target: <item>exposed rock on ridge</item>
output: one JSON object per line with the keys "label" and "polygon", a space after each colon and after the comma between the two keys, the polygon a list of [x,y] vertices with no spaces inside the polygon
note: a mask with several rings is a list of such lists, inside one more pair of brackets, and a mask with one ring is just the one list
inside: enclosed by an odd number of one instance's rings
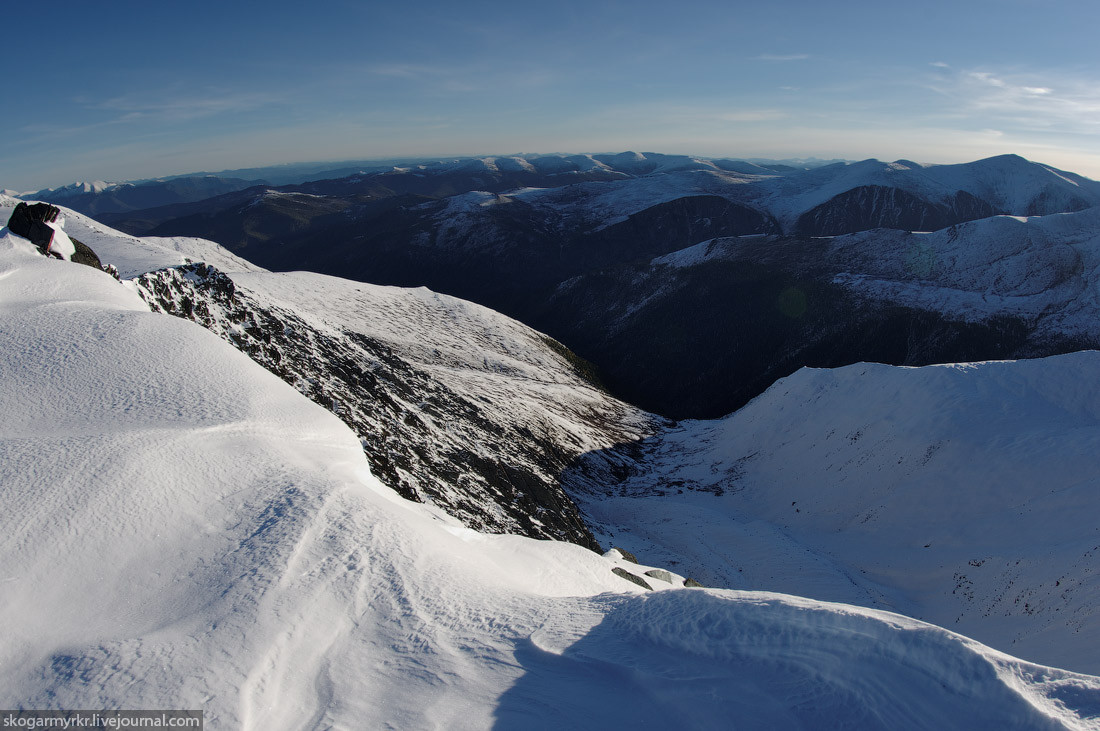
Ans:
{"label": "exposed rock on ridge", "polygon": [[[595,439],[593,446],[609,447],[651,433],[657,422],[585,384],[583,374],[560,354],[563,346],[543,344],[547,358],[558,363],[558,372],[547,375],[583,392],[580,397],[538,401],[529,393],[513,392],[510,404],[497,404],[474,389],[461,391],[462,380],[446,384],[410,351],[371,335],[347,329],[329,328],[263,298],[262,293],[237,285],[228,275],[202,263],[151,272],[134,280],[140,293],[153,309],[193,320],[221,336],[312,399],[340,416],[359,436],[376,476],[406,498],[436,504],[471,528],[573,542],[595,550],[599,548],[575,504],[560,486],[559,474],[586,449],[585,439]],[[501,416],[501,405],[527,412],[512,420]],[[608,461],[623,458],[609,453]]]}

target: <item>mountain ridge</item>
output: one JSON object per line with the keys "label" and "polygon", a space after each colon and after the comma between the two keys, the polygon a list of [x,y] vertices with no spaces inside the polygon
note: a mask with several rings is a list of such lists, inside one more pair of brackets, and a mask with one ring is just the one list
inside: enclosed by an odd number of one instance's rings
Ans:
{"label": "mountain ridge", "polygon": [[[281,188],[258,186],[205,201],[127,214],[133,231],[213,239],[271,270],[303,269],[380,284],[418,286],[480,302],[553,336],[601,370],[604,381],[622,398],[672,418],[718,416],[733,410],[800,366],[835,366],[867,359],[903,365],[1046,355],[1100,345],[1100,339],[1088,332],[1035,331],[1037,318],[994,291],[967,291],[952,298],[963,309],[955,312],[913,292],[927,286],[915,277],[875,284],[875,261],[850,245],[851,263],[839,255],[833,236],[854,236],[870,250],[878,238],[891,247],[904,245],[911,269],[952,259],[939,242],[945,236],[963,237],[951,246],[985,252],[993,269],[1004,270],[998,254],[985,240],[997,226],[969,224],[969,220],[998,221],[990,214],[1069,211],[1088,216],[1082,205],[1100,201],[1100,184],[1011,154],[959,165],[925,165],[909,161],[836,163],[806,170],[751,168],[683,156],[625,153],[614,155],[483,158],[392,167],[387,170]],[[717,250],[746,252],[668,271],[653,261],[713,240]],[[940,230],[925,244],[878,227],[863,234],[846,232],[877,226]],[[1036,287],[1062,265],[1049,257],[1033,257]],[[748,318],[722,317],[719,313],[752,313]],[[1073,259],[1075,245],[1056,247]],[[691,287],[715,299],[710,307]],[[974,298],[1002,305],[975,307]]]}

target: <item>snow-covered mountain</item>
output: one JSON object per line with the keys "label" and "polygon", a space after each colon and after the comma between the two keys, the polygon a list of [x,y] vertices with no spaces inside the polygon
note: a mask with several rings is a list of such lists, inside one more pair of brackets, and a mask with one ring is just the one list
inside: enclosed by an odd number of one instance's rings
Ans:
{"label": "snow-covered mountain", "polygon": [[92,182],[82,181],[59,187],[43,189],[36,192],[25,194],[29,198],[62,201],[90,194],[99,194],[109,190],[113,190],[125,185],[126,183],[109,182],[97,180]]}
{"label": "snow-covered mountain", "polygon": [[997,216],[926,234],[889,231],[867,232],[823,241],[819,251],[819,265],[833,268],[836,283],[871,300],[895,302],[977,322],[1000,316],[1022,317],[1033,326],[1035,339],[1069,336],[1100,343],[1100,208],[1095,207],[1073,213],[1030,217]]}
{"label": "snow-covered mountain", "polygon": [[564,540],[599,549],[560,480],[561,473],[583,454],[598,452],[655,433],[662,420],[608,396],[592,379],[589,367],[557,342],[489,309],[428,291],[376,286],[308,273],[271,274],[207,242],[193,239],[136,239],[75,214],[68,225],[73,234],[112,261],[124,262],[120,272],[153,309],[197,321],[314,400],[340,416],[359,436],[377,477],[406,498],[433,503],[474,529]]}
{"label": "snow-covered mountain", "polygon": [[[555,335],[603,367],[610,383],[627,398],[673,416],[718,416],[740,406],[801,365],[829,367],[867,360],[903,365],[1041,356],[1100,346],[1100,207],[1071,213],[1034,217],[995,216],[928,233],[878,230],[828,238],[760,237],[720,237],[638,264],[577,276],[559,285],[546,304],[546,321],[555,325]],[[673,340],[676,347],[652,346]]]}
{"label": "snow-covered mountain", "polygon": [[[494,157],[400,166],[386,172],[360,175],[341,182],[329,180],[314,189],[327,195],[352,192],[351,184],[380,182],[393,190],[444,197],[471,191],[510,193],[513,199],[560,214],[609,225],[654,206],[690,195],[714,195],[748,206],[777,219],[783,232],[810,235],[831,235],[881,227],[930,230],[994,214],[1035,215],[1074,211],[1100,204],[1100,182],[1009,154],[962,164],[923,164],[905,160],[886,162],[875,160],[801,168],[685,156],[627,152],[615,155],[565,155],[534,157]],[[866,197],[876,191],[890,191],[890,198],[881,201]],[[461,186],[455,180],[473,174],[481,176]],[[509,173],[529,174],[528,182],[508,177]],[[446,180],[451,189],[440,196],[441,182]],[[908,216],[924,226],[906,226]]]}
{"label": "snow-covered mountain", "polygon": [[[0,705],[10,708],[202,708],[211,727],[244,729],[393,727],[500,728],[714,727],[1007,728],[1100,728],[1100,679],[1024,662],[938,627],[881,611],[766,593],[677,588],[682,578],[565,543],[475,533],[432,507],[404,501],[372,476],[358,436],[334,416],[197,324],[152,312],[131,286],[86,266],[45,259],[29,243],[4,231],[0,239],[0,490],[5,506],[0,538],[4,593],[0,608]],[[72,232],[131,277],[159,257],[176,265],[195,252],[188,240],[128,242],[90,225]],[[252,270],[238,272],[244,288],[300,304],[301,283]],[[216,266],[232,267],[234,258],[202,243]],[[621,576],[647,573],[654,594]],[[405,305],[395,303],[380,316],[403,318]],[[1057,404],[1070,403],[1070,393],[1051,393]],[[494,319],[468,307],[469,320]]]}
{"label": "snow-covered mountain", "polygon": [[[1004,257],[1008,223],[996,215],[1079,214],[1082,234],[1100,197],[1100,183],[1010,154],[955,166],[868,160],[804,168],[642,153],[496,157],[414,164],[289,188],[245,191],[197,203],[134,214],[135,230],[210,238],[271,270],[307,270],[379,284],[423,287],[479,302],[551,335],[599,368],[609,389],[621,398],[672,418],[719,416],[741,406],[776,380],[805,365],[831,367],[869,359],[901,365],[1039,356],[1100,345],[1100,339],[1060,325],[1055,309],[1068,306],[1067,286],[1089,286],[1089,273],[1069,275],[1052,253],[1068,254],[1075,244],[1030,247],[1028,288],[1059,282],[1049,294],[1030,291],[1028,307],[1050,304],[1040,330],[1033,312],[978,271],[1002,271],[1019,256]],[[974,281],[963,297],[947,296],[959,284],[945,268],[961,256]],[[691,266],[665,267],[666,257],[693,262],[703,242],[711,253]],[[896,276],[883,271],[890,261],[909,267]],[[932,254],[943,281],[927,279]],[[1046,230],[1057,224],[1028,224],[1027,231]],[[939,231],[926,240],[906,232]],[[974,298],[985,299],[976,318]]]}
{"label": "snow-covered mountain", "polygon": [[[1100,204],[1100,182],[1013,155],[1004,155],[968,163],[945,165],[927,165],[905,160],[886,163],[875,160],[827,166],[767,182],[753,198],[780,219],[786,232],[813,235],[833,235],[874,228],[906,228],[912,230],[931,230],[997,213],[1023,216],[1075,211]],[[956,213],[955,219],[922,226],[895,225],[890,219],[896,217],[899,224],[906,215],[919,214],[930,216],[945,208]],[[861,199],[857,194],[885,189],[898,192],[891,206],[875,211],[873,199]]]}
{"label": "snow-covered mountain", "polygon": [[167,179],[109,183],[104,181],[82,182],[20,195],[22,199],[43,201],[58,204],[79,212],[95,216],[102,216],[168,205],[198,201],[262,184],[264,181],[210,176],[181,176]]}
{"label": "snow-covered mountain", "polygon": [[815,598],[885,608],[951,628],[1024,658],[1100,674],[1100,586],[1095,569],[1100,553],[1100,474],[1094,458],[1100,448],[1100,352],[1087,351],[1044,359],[911,368],[858,364],[835,370],[804,369],[777,383],[739,412],[717,421],[690,421],[648,443],[639,462],[643,469],[611,490],[591,494],[582,504],[605,536],[651,560],[687,567],[709,585],[794,592]]}

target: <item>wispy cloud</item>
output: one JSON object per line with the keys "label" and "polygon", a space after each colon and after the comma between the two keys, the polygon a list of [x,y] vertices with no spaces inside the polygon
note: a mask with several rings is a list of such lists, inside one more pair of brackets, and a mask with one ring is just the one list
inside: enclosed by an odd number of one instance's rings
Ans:
{"label": "wispy cloud", "polygon": [[438,66],[404,63],[387,63],[367,66],[365,70],[368,74],[376,76],[405,79],[419,79],[444,77],[456,73],[455,67]]}
{"label": "wispy cloud", "polygon": [[1073,134],[1095,134],[1100,127],[1100,84],[1095,79],[1067,73],[1045,72],[996,71],[988,69],[962,69],[948,73],[940,73],[926,85],[948,102],[939,106],[943,118],[968,119],[983,126],[1019,132],[1057,132]]}
{"label": "wispy cloud", "polygon": [[774,121],[788,118],[790,114],[781,110],[773,109],[751,109],[749,110],[741,110],[730,112],[722,112],[715,114],[716,118],[722,121],[738,123],[750,123],[757,122]]}
{"label": "wispy cloud", "polygon": [[504,89],[515,89],[528,90],[548,86],[560,80],[560,75],[552,70],[535,66],[527,68],[503,68],[466,64],[446,66],[409,63],[388,63],[371,65],[364,68],[365,74],[377,80],[394,80],[416,85],[421,89],[432,93],[457,94],[497,91]]}
{"label": "wispy cloud", "polygon": [[966,75],[970,78],[980,83],[999,88],[1008,88],[1008,83],[989,72],[970,71]]}
{"label": "wispy cloud", "polygon": [[1042,77],[1032,74],[1022,75],[996,74],[986,71],[971,71],[960,77],[952,91],[970,112],[1000,118],[1023,129],[1040,130],[1058,130],[1068,132],[1095,132],[1100,125],[1100,87],[1095,80],[1067,76],[1055,77]]}
{"label": "wispy cloud", "polygon": [[751,60],[778,62],[785,62],[805,60],[810,58],[810,54],[762,54],[751,58]]}
{"label": "wispy cloud", "polygon": [[97,109],[120,113],[113,121],[122,122],[156,119],[163,121],[188,121],[217,115],[250,111],[282,103],[286,101],[281,95],[258,93],[245,93],[213,92],[202,95],[176,95],[160,96],[124,95],[97,102],[84,100],[85,105]]}
{"label": "wispy cloud", "polygon": [[83,109],[84,113],[71,115],[79,123],[66,123],[68,117],[56,116],[52,119],[23,125],[18,131],[25,136],[20,142],[24,145],[42,145],[83,139],[94,140],[96,145],[104,145],[106,139],[123,135],[132,138],[155,138],[168,134],[168,130],[209,118],[243,113],[286,104],[289,98],[280,95],[256,93],[236,94],[226,92],[212,91],[205,94],[131,94],[102,99],[79,97],[72,100],[73,104]]}

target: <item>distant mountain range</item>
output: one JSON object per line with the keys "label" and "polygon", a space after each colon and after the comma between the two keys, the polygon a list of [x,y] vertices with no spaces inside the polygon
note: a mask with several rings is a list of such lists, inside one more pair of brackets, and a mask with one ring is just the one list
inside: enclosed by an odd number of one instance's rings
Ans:
{"label": "distant mountain range", "polygon": [[73,210],[92,216],[103,216],[168,205],[198,201],[262,184],[265,181],[209,176],[194,176],[160,180],[118,183],[110,183],[99,181],[92,183],[79,183],[22,195],[22,199],[44,201],[65,206]]}
{"label": "distant mountain range", "polygon": [[[1010,154],[955,166],[873,161],[806,166],[641,153],[601,155],[512,156],[411,163],[289,186],[254,186],[202,200],[98,215],[99,219],[137,235],[206,237],[269,269],[314,271],[379,284],[421,286],[479,302],[548,333],[596,365],[614,394],[669,417],[715,417],[732,411],[801,366],[837,366],[868,359],[902,365],[1045,355],[1100,345],[1094,328],[1059,325],[1062,309],[1080,310],[1094,274],[1090,266],[1092,208],[1100,203],[1100,183]],[[1078,216],[1020,221],[1012,219],[1056,214]]]}

